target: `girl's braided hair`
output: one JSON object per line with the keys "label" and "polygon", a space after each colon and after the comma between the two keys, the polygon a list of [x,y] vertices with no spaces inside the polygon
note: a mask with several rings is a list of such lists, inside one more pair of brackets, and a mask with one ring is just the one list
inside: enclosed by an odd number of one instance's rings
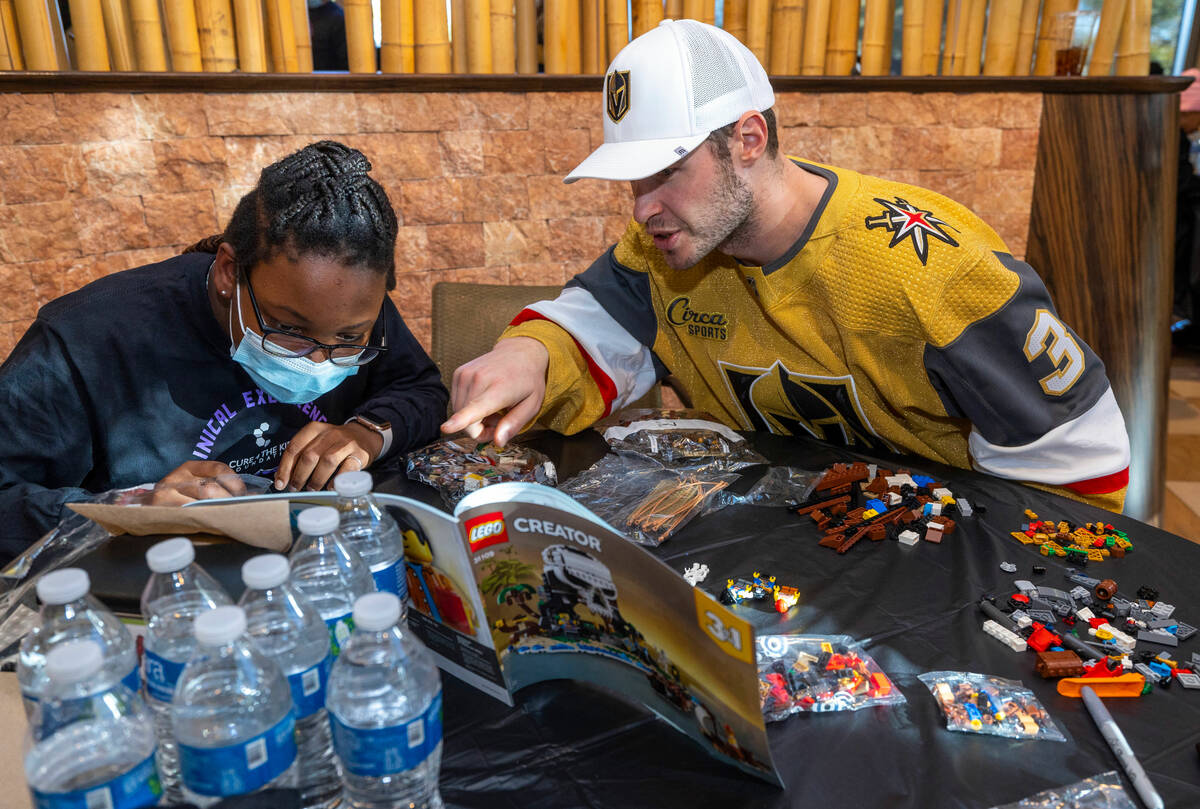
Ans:
{"label": "girl's braided hair", "polygon": [[315,254],[330,257],[350,266],[360,266],[385,275],[388,290],[395,289],[395,246],[398,222],[386,191],[369,175],[372,165],[362,153],[335,141],[321,141],[310,145],[265,168],[256,187],[240,200],[223,234],[209,237],[188,248],[185,252],[214,252],[222,241],[233,246],[238,268],[243,274],[281,249],[298,254]]}

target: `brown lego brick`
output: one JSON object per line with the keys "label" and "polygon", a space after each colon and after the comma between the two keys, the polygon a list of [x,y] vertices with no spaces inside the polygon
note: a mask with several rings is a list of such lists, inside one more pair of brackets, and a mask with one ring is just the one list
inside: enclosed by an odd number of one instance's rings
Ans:
{"label": "brown lego brick", "polygon": [[797,508],[794,513],[800,516],[806,515],[818,510],[824,510],[829,511],[838,505],[847,506],[850,500],[849,496],[842,496]]}
{"label": "brown lego brick", "polygon": [[1047,651],[1038,653],[1035,668],[1039,675],[1044,678],[1059,677],[1073,677],[1082,675],[1083,667],[1081,659],[1074,651]]}

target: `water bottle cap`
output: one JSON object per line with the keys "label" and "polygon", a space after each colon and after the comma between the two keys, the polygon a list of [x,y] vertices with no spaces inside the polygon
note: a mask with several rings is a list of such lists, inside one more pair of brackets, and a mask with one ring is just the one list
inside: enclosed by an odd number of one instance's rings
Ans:
{"label": "water bottle cap", "polygon": [[90,590],[90,579],[86,571],[78,568],[65,568],[47,573],[38,580],[36,587],[37,596],[42,603],[55,605],[66,604],[84,597]]}
{"label": "water bottle cap", "polygon": [[391,593],[382,592],[363,595],[355,601],[353,609],[353,620],[356,627],[371,632],[383,631],[395,625],[401,616],[401,604],[397,596]]}
{"label": "water bottle cap", "polygon": [[351,471],[337,475],[334,479],[334,490],[341,497],[358,497],[368,494],[372,491],[373,483],[371,474],[366,471]]}
{"label": "water bottle cap", "polygon": [[242,577],[247,589],[266,589],[281,585],[289,578],[289,562],[284,556],[277,554],[264,554],[252,558],[243,564],[242,571]]}
{"label": "water bottle cap", "polygon": [[247,624],[244,610],[240,606],[224,605],[196,615],[194,623],[194,632],[197,642],[203,645],[223,645],[231,642],[244,634]]}
{"label": "water bottle cap", "polygon": [[96,640],[86,639],[66,642],[51,649],[46,656],[45,670],[50,680],[57,683],[72,684],[85,680],[99,671],[103,663],[103,652]]}
{"label": "water bottle cap", "polygon": [[309,507],[299,513],[297,520],[297,525],[301,533],[310,536],[319,536],[331,533],[338,528],[340,519],[339,512],[334,508],[326,506]]}
{"label": "water bottle cap", "polygon": [[146,552],[146,560],[149,567],[154,573],[171,573],[181,570],[191,564],[195,558],[194,548],[190,540],[182,537],[178,537],[157,543]]}

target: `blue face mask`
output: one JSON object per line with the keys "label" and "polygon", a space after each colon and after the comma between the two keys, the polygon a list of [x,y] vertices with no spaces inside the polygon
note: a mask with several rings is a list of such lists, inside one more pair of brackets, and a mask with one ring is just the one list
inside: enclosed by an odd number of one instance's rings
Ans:
{"label": "blue face mask", "polygon": [[236,346],[231,342],[230,355],[265,392],[279,401],[290,404],[301,404],[310,402],[334,389],[347,378],[360,370],[358,365],[344,366],[336,365],[329,360],[314,363],[305,357],[292,358],[275,356],[263,349],[261,336],[247,328],[241,318],[240,297],[240,284],[237,284],[237,298],[230,311],[230,333],[234,333],[232,325],[232,312],[237,309],[242,337]]}

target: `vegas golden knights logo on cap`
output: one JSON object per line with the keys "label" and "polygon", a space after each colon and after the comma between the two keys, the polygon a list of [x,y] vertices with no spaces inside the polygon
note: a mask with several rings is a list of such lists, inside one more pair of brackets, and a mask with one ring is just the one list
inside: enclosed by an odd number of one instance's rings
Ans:
{"label": "vegas golden knights logo on cap", "polygon": [[614,71],[608,75],[606,87],[606,108],[609,118],[615,123],[619,123],[629,111],[630,71]]}

